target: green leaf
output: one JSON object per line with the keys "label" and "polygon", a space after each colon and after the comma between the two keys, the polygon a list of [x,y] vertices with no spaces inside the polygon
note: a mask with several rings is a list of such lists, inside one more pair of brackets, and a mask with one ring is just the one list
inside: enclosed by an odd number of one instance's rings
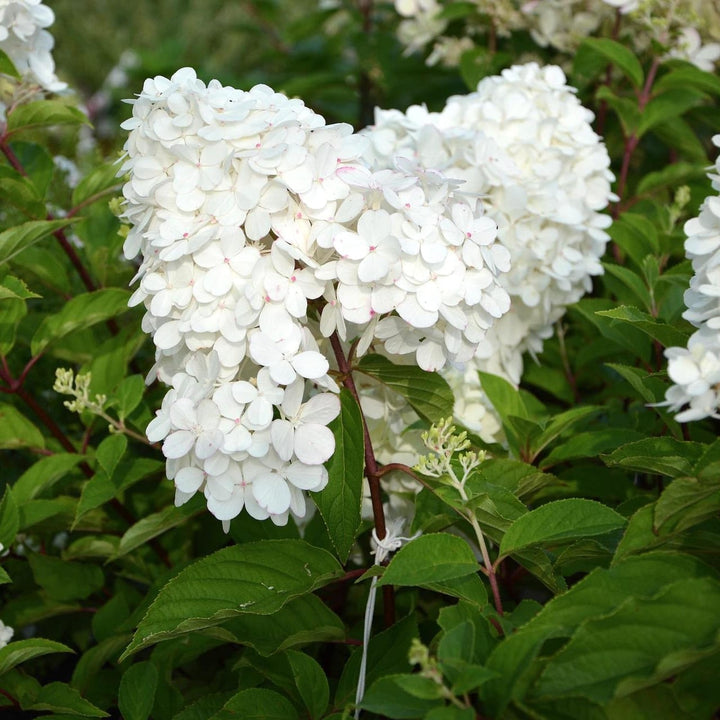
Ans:
{"label": "green leaf", "polygon": [[188,566],[162,588],[138,626],[134,637],[122,657],[162,640],[216,625],[229,618],[246,613],[264,615],[275,613],[294,597],[311,592],[343,574],[342,568],[331,555],[300,540],[271,540],[224,548]]}
{"label": "green leaf", "polygon": [[441,707],[433,708],[423,716],[424,720],[473,720],[477,717],[473,709],[469,707],[465,708],[461,708],[454,706]]}
{"label": "green leaf", "polygon": [[679,156],[702,165],[707,165],[707,152],[703,144],[699,139],[696,126],[689,123],[683,118],[678,116],[658,125],[653,128],[653,133],[668,146],[676,150]]}
{"label": "green leaf", "polygon": [[[366,692],[359,706],[364,709],[389,718],[422,718],[428,711],[445,703],[438,695],[439,687],[436,683],[430,682],[434,687],[434,694],[430,697],[419,697],[417,693],[421,693],[420,683],[427,692],[431,690],[430,685],[421,682],[428,679],[416,675],[398,674],[381,678],[372,684]],[[416,693],[411,692],[404,686],[410,686]]]}
{"label": "green leaf", "polygon": [[5,550],[14,544],[16,536],[20,528],[20,518],[18,506],[14,494],[14,490],[7,484],[0,505],[0,544]]}
{"label": "green leaf", "polygon": [[0,50],[0,73],[3,74],[8,75],[17,79],[21,79],[21,76],[16,68],[14,64],[6,53],[2,50]]}
{"label": "green leaf", "polygon": [[250,688],[239,692],[226,702],[222,709],[210,718],[210,720],[237,720],[240,716],[244,720],[298,720],[298,714],[293,705],[282,695],[274,691],[262,688]]}
{"label": "green leaf", "polygon": [[67,601],[85,598],[102,588],[104,581],[104,576],[102,571],[98,566],[84,563],[66,562],[56,557],[35,553],[31,553],[28,558],[33,574],[36,583],[42,587],[50,598],[60,601]]}
{"label": "green leaf", "polygon": [[11,578],[8,574],[1,566],[0,568],[0,584],[5,584],[13,582]]}
{"label": "green leaf", "polygon": [[74,652],[71,648],[61,643],[41,638],[35,638],[24,640],[17,640],[12,642],[0,649],[0,676],[19,664],[40,656],[59,652],[66,653],[70,653]]}
{"label": "green leaf", "polygon": [[634,301],[641,303],[644,307],[650,309],[652,302],[649,289],[643,279],[634,271],[624,266],[604,261],[603,266],[607,274],[618,280],[626,288],[631,292],[634,297]]}
{"label": "green leaf", "polygon": [[31,351],[34,356],[42,352],[50,343],[56,341],[77,329],[84,329],[98,323],[115,317],[128,310],[127,304],[129,296],[128,291],[120,288],[107,288],[88,293],[77,295],[65,304],[60,312],[45,318],[35,333],[31,343]]}
{"label": "green leaf", "polygon": [[682,441],[667,437],[647,438],[624,444],[609,454],[601,457],[607,466],[618,466],[634,471],[666,475],[670,477],[677,477],[692,474],[693,465],[703,453],[704,448],[703,444],[687,441]]}
{"label": "green leaf", "polygon": [[62,682],[53,682],[41,688],[34,702],[25,709],[31,710],[46,711],[74,716],[101,718],[110,716],[108,714],[82,697],[77,690]]}
{"label": "green leaf", "polygon": [[720,510],[720,476],[700,482],[697,478],[677,478],[666,488],[655,503],[654,518],[654,529],[658,534],[675,533],[680,532],[715,516]]}
{"label": "green leaf", "polygon": [[147,720],[153,708],[158,681],[158,670],[153,663],[145,661],[130,666],[123,674],[120,682],[118,694],[118,707],[124,720]]}
{"label": "green leaf", "polygon": [[295,651],[287,651],[287,657],[291,667],[297,688],[311,718],[320,718],[327,708],[329,701],[329,686],[325,672],[316,660],[306,654]]}
{"label": "green leaf", "polygon": [[478,571],[478,563],[466,542],[458,537],[444,533],[434,533],[420,536],[403,547],[393,557],[377,585],[390,585],[413,586],[442,581],[469,575]]}
{"label": "green leaf", "polygon": [[628,306],[621,306],[612,310],[598,311],[597,314],[619,321],[631,323],[654,340],[660,342],[664,347],[679,346],[685,346],[691,333],[689,324],[687,330],[681,329],[660,320],[634,307]]}
{"label": "green leaf", "polygon": [[[200,512],[205,506],[204,499],[197,495],[180,507],[169,506],[159,512],[146,516],[130,527],[122,537],[117,552],[116,558],[122,557],[138,547],[159,536],[168,530],[183,524],[192,516]],[[102,488],[98,488],[96,492],[101,493]]]}
{"label": "green leaf", "polygon": [[111,479],[120,460],[126,451],[128,442],[126,436],[118,434],[106,437],[97,447],[95,456],[98,463],[107,476]]}
{"label": "green leaf", "polygon": [[586,48],[601,55],[608,60],[611,64],[619,69],[631,82],[634,88],[638,89],[642,87],[644,80],[644,74],[641,65],[634,52],[627,47],[614,40],[603,38],[585,38],[581,44],[581,48]]}
{"label": "green leaf", "polygon": [[4,277],[0,283],[0,300],[13,299],[25,300],[35,298],[40,298],[40,295],[30,290],[27,285],[23,280],[13,276],[9,275]]}
{"label": "green leaf", "polygon": [[454,403],[453,393],[445,379],[436,373],[430,373],[412,365],[396,365],[383,356],[377,355],[368,355],[363,357],[358,365],[357,370],[372,377],[404,397],[417,413],[423,418],[432,423],[452,416]]}
{"label": "green leaf", "polygon": [[597,457],[600,453],[615,449],[624,444],[630,439],[639,439],[644,436],[637,431],[619,428],[608,428],[610,429],[597,430],[577,433],[555,448],[540,463],[540,468],[545,470],[561,462],[576,458]]}
{"label": "green leaf", "polygon": [[132,375],[125,378],[120,384],[114,394],[113,399],[116,403],[119,419],[122,421],[135,410],[142,400],[143,395],[145,391],[145,385],[144,378],[140,375]]}
{"label": "green leaf", "polygon": [[113,498],[118,493],[118,489],[112,481],[103,471],[99,471],[89,480],[83,484],[81,495],[76,507],[74,521],[72,527],[74,529],[82,518],[89,512],[99,507]]}
{"label": "green leaf", "polygon": [[720,95],[720,79],[716,74],[702,70],[692,64],[688,63],[681,67],[674,68],[655,82],[654,87],[655,92],[663,92],[670,89],[682,89],[693,88],[716,95]]}
{"label": "green leaf", "polygon": [[654,392],[646,385],[644,381],[648,376],[647,372],[635,367],[614,363],[606,363],[606,366],[618,373],[621,377],[627,381],[640,397],[643,400],[648,403],[656,402],[657,398]]}
{"label": "green leaf", "polygon": [[575,425],[580,423],[599,412],[601,408],[592,406],[585,406],[583,407],[577,407],[555,415],[533,442],[532,447],[533,454],[537,456],[548,445]]}
{"label": "green leaf", "polygon": [[95,168],[84,177],[78,184],[73,191],[72,198],[72,203],[75,208],[81,204],[87,204],[97,198],[110,194],[121,187],[121,183],[118,179],[118,165],[115,161]]}
{"label": "green leaf", "polygon": [[[337,642],[345,639],[345,628],[341,619],[334,613],[315,595],[307,594],[291,600],[283,607],[271,615],[241,615],[223,623],[217,636],[226,641],[234,642],[252,647],[261,655],[268,656],[295,646],[316,642]],[[208,633],[214,633],[213,627]]]}
{"label": "green leaf", "polygon": [[78,109],[58,100],[41,100],[19,105],[7,114],[7,136],[18,132],[18,131],[53,125],[77,125],[90,123],[87,117]]}
{"label": "green leaf", "polygon": [[328,533],[341,561],[345,562],[353,545],[361,520],[362,485],[364,473],[364,451],[363,424],[361,412],[351,393],[343,388],[340,394],[341,408],[340,415],[330,425],[335,438],[335,451],[328,463],[328,483],[325,489],[312,495],[328,530]]}
{"label": "green leaf", "polygon": [[625,518],[610,508],[598,502],[586,499],[572,498],[548,503],[519,517],[510,527],[505,534],[500,545],[500,557],[505,556],[534,545],[555,543],[603,534],[621,528],[625,523]]}
{"label": "green leaf", "polygon": [[704,173],[703,169],[694,164],[683,162],[676,162],[665,166],[661,169],[654,172],[650,172],[643,176],[639,182],[637,188],[637,193],[640,195],[652,192],[662,188],[668,188],[673,191],[678,187],[689,182],[703,177]]}
{"label": "green leaf", "polygon": [[424,583],[421,587],[453,597],[470,602],[479,607],[484,607],[487,603],[487,589],[478,574],[473,574],[447,580]]}
{"label": "green leaf", "polygon": [[13,406],[5,404],[0,404],[0,449],[15,449],[24,447],[45,448],[45,438],[38,428]]}
{"label": "green leaf", "polygon": [[32,182],[26,177],[18,174],[10,168],[0,166],[0,192],[5,202],[21,211],[26,217],[35,218],[43,217],[46,212],[44,204]]}
{"label": "green leaf", "polygon": [[48,235],[71,224],[77,218],[47,221],[43,220],[30,221],[8,229],[0,233],[0,265],[7,262],[21,252],[39,241]]}
{"label": "green leaf", "polygon": [[603,704],[616,696],[622,696],[646,686],[666,679],[701,657],[703,653],[719,647],[720,619],[715,609],[720,606],[720,582],[710,578],[697,578],[674,583],[651,599],[628,598],[617,610],[608,616],[592,620],[580,627],[568,644],[549,661],[537,684],[537,694],[544,696],[580,695]]}
{"label": "green leaf", "polygon": [[638,107],[636,100],[618,95],[611,90],[608,86],[603,84],[598,89],[596,93],[596,97],[598,101],[605,101],[617,114],[622,127],[623,133],[626,137],[636,134],[641,117],[641,113]]}
{"label": "green leaf", "polygon": [[649,130],[677,116],[683,115],[686,111],[695,106],[707,96],[702,92],[695,89],[683,88],[675,88],[666,90],[654,96],[643,110],[637,130],[638,137],[642,136]]}
{"label": "green leaf", "polygon": [[643,260],[647,255],[658,253],[660,249],[657,229],[648,219],[637,213],[625,212],[608,228],[608,232],[615,243],[619,245],[623,251],[627,253],[638,267],[642,267]]}
{"label": "green leaf", "polygon": [[66,453],[58,453],[39,460],[24,472],[13,486],[13,492],[19,504],[23,504],[50,489],[84,460],[80,454]]}

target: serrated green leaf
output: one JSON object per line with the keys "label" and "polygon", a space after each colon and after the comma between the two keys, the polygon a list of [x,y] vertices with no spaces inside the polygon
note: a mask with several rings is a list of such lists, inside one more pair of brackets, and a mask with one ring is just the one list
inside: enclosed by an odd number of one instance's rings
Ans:
{"label": "serrated green leaf", "polygon": [[63,602],[85,598],[102,588],[104,581],[104,576],[102,571],[98,566],[85,563],[66,562],[57,557],[35,553],[31,553],[28,558],[36,584],[40,585],[50,598]]}
{"label": "serrated green leaf", "polygon": [[124,653],[123,657],[162,640],[218,624],[227,619],[246,613],[264,615],[276,612],[292,599],[321,587],[334,578],[342,575],[343,569],[331,555],[300,540],[274,540],[251,543],[225,548],[195,562],[182,571],[163,587],[139,624],[133,640]]}
{"label": "serrated green leaf", "polygon": [[445,379],[436,373],[429,373],[416,366],[408,365],[395,365],[385,357],[378,355],[368,355],[363,357],[358,365],[357,370],[372,377],[404,397],[420,416],[432,423],[452,416],[454,403],[453,393]]}
{"label": "serrated green leaf", "polygon": [[634,301],[641,303],[646,308],[650,308],[652,303],[650,293],[645,283],[641,277],[630,269],[621,265],[605,262],[603,266],[607,274],[620,281],[620,283],[632,293]]}
{"label": "serrated green leaf", "polygon": [[597,535],[601,535],[620,528],[625,524],[625,519],[609,507],[592,500],[573,498],[548,503],[519,517],[507,530],[500,545],[500,556],[505,556],[534,545],[555,543]]}
{"label": "serrated green leaf", "polygon": [[220,629],[222,639],[253,647],[260,655],[267,656],[300,645],[317,642],[342,641],[345,637],[345,629],[342,620],[334,613],[315,595],[310,594],[300,596],[290,601],[283,607],[271,615],[241,615],[223,623]]}
{"label": "serrated green leaf", "polygon": [[2,50],[0,50],[0,73],[13,77],[20,80],[20,75],[14,64],[7,54]]}
{"label": "serrated green leaf", "polygon": [[147,720],[153,708],[158,681],[158,670],[153,663],[145,661],[131,665],[123,674],[120,682],[118,694],[118,707],[124,720]]}
{"label": "serrated green leaf", "polygon": [[132,375],[125,378],[120,384],[114,394],[113,399],[116,403],[117,410],[119,418],[122,421],[135,410],[141,401],[146,388],[144,378],[140,375]]}
{"label": "serrated green leaf", "polygon": [[32,638],[34,639],[18,640],[14,641],[0,649],[0,676],[7,672],[19,664],[40,656],[55,653],[74,653],[72,649],[61,643],[41,638]]}
{"label": "serrated green leaf", "polygon": [[81,696],[77,690],[62,682],[54,682],[42,687],[33,703],[27,707],[28,710],[47,711],[69,715],[75,718],[79,716],[99,718],[108,717],[108,714]]}
{"label": "serrated green leaf", "polygon": [[601,458],[608,466],[617,466],[640,472],[658,473],[672,477],[677,477],[691,475],[694,464],[703,453],[704,448],[702,444],[665,437],[647,438],[624,444]]}
{"label": "serrated green leaf", "polygon": [[90,123],[87,117],[78,109],[58,100],[41,100],[19,105],[7,114],[7,135],[12,135],[22,130],[26,130],[53,125],[77,125]]}
{"label": "serrated green leaf", "polygon": [[64,305],[61,311],[44,319],[34,335],[31,344],[31,352],[35,355],[43,352],[51,342],[55,342],[75,330],[84,329],[100,322],[113,318],[129,309],[127,305],[129,294],[126,290],[119,288],[107,288],[88,293],[77,295]]}
{"label": "serrated green leaf", "polygon": [[635,327],[647,334],[651,338],[660,342],[664,347],[679,346],[685,346],[691,333],[690,326],[685,329],[680,328],[658,319],[632,306],[621,306],[610,310],[598,311],[597,314],[618,321],[631,323]]}
{"label": "serrated green leaf", "polygon": [[674,583],[650,599],[629,598],[609,616],[592,620],[580,627],[567,645],[550,660],[539,679],[536,688],[537,695],[553,697],[568,695],[586,697],[596,702],[603,703],[669,677],[720,645],[720,618],[715,610],[720,604],[720,582],[710,578],[696,578]]}
{"label": "serrated green leaf", "polygon": [[81,495],[76,507],[73,529],[84,515],[114,498],[118,491],[118,489],[109,477],[101,470],[95,474],[92,478],[83,484]]}
{"label": "serrated green leaf", "polygon": [[14,258],[24,250],[30,247],[48,235],[69,225],[78,219],[50,220],[33,220],[8,229],[0,233],[0,266]]}
{"label": "serrated green leaf", "polygon": [[0,285],[0,300],[11,299],[17,299],[24,300],[41,297],[42,296],[30,290],[27,285],[22,279],[8,275],[1,280]]}
{"label": "serrated green leaf", "polygon": [[297,688],[307,709],[310,718],[320,718],[326,710],[329,702],[329,686],[325,672],[317,661],[306,654],[295,651],[287,651],[287,657],[291,667]]}
{"label": "serrated green leaf", "polygon": [[37,427],[12,405],[0,404],[0,449],[15,449],[24,447],[45,448],[44,436]]}
{"label": "serrated green leaf", "polygon": [[101,197],[111,194],[120,188],[122,184],[118,179],[117,175],[119,170],[117,163],[113,162],[95,168],[84,177],[78,184],[73,191],[72,198],[72,203],[75,209],[80,205],[86,205]]}
{"label": "serrated green leaf", "polygon": [[637,134],[639,138],[653,128],[677,116],[681,116],[688,110],[700,103],[706,96],[704,92],[685,87],[668,89],[655,95],[644,108],[638,125]]}
{"label": "serrated green leaf", "polygon": [[421,586],[427,589],[466,601],[474,604],[479,607],[484,607],[487,603],[488,597],[486,588],[483,582],[477,574],[473,574],[447,580],[425,583]]}
{"label": "serrated green leaf", "polygon": [[532,447],[532,452],[535,457],[561,435],[577,424],[582,422],[600,411],[600,407],[590,406],[577,407],[555,415],[545,426],[540,434],[533,440]]}
{"label": "serrated green leaf", "polygon": [[361,522],[362,485],[364,473],[364,453],[363,420],[359,407],[350,392],[344,389],[340,392],[341,413],[329,426],[333,432],[335,439],[335,451],[328,463],[328,483],[324,490],[312,495],[328,530],[328,533],[341,561],[345,562],[351,549]]}
{"label": "serrated green leaf", "polygon": [[642,87],[644,80],[644,74],[641,65],[634,52],[624,45],[616,41],[606,38],[591,38],[589,37],[582,40],[581,47],[587,48],[601,55],[614,66],[618,68],[631,82],[634,87],[638,89]]}
{"label": "serrated green leaf", "polygon": [[18,327],[20,322],[27,314],[27,304],[21,300],[9,298],[2,302],[0,317],[0,355],[8,355],[14,346]]}
{"label": "serrated green leaf", "polygon": [[702,70],[694,65],[688,63],[680,67],[674,68],[656,81],[653,88],[657,92],[663,92],[670,89],[686,89],[689,87],[697,89],[717,95],[720,95],[720,79],[716,74]]}
{"label": "serrated green leaf", "polygon": [[680,532],[717,515],[720,510],[720,476],[701,481],[695,478],[677,478],[666,488],[655,503],[654,518],[654,528],[657,533],[662,534]]}
{"label": "serrated green leaf", "polygon": [[643,437],[642,433],[632,430],[617,428],[612,428],[578,433],[570,437],[562,444],[553,449],[551,453],[540,462],[540,468],[545,470],[561,462],[577,458],[596,457],[601,453],[613,450],[626,443],[630,439],[639,439]]}
{"label": "serrated green leaf", "polygon": [[442,581],[473,574],[478,571],[478,564],[466,541],[458,537],[443,533],[433,533],[420,536],[403,547],[393,557],[377,585],[392,585],[411,586]]}
{"label": "serrated green leaf", "polygon": [[18,209],[28,218],[39,218],[44,216],[46,212],[45,207],[34,185],[27,177],[17,174],[11,169],[0,166],[0,193],[5,203]]}
{"label": "serrated green leaf", "polygon": [[239,716],[246,720],[298,720],[298,714],[293,705],[282,695],[272,690],[261,688],[250,688],[239,692],[227,701],[219,712],[212,716],[211,720],[236,720]]}
{"label": "serrated green leaf", "polygon": [[129,528],[121,538],[116,557],[121,557],[165,532],[184,523],[192,516],[200,512],[205,506],[204,499],[197,495],[180,507],[171,506],[143,518]]}
{"label": "serrated green leaf", "polygon": [[[427,683],[418,683],[417,680],[428,680],[418,675],[398,674],[381,678],[372,684],[367,690],[360,705],[361,708],[388,718],[421,718],[430,710],[445,703],[439,696],[439,686],[435,683],[430,682],[434,687],[434,692]],[[432,697],[427,697],[428,692],[433,692]],[[422,690],[426,690],[424,698],[418,694],[423,695]],[[409,691],[405,686],[409,686],[414,692]]]}
{"label": "serrated green leaf", "polygon": [[126,436],[118,434],[108,436],[98,445],[95,455],[97,462],[109,478],[112,478],[116,468],[127,448],[128,442]]}
{"label": "serrated green leaf", "polygon": [[14,490],[7,484],[0,505],[0,545],[5,549],[9,548],[14,542],[17,534],[20,528],[20,516],[17,502],[14,495]]}
{"label": "serrated green leaf", "polygon": [[642,266],[643,259],[648,255],[659,252],[659,242],[657,229],[648,219],[637,213],[625,212],[608,228],[608,232],[613,240],[629,255],[638,267]]}
{"label": "serrated green leaf", "polygon": [[693,164],[685,162],[677,162],[665,166],[661,169],[657,171],[648,173],[642,177],[637,186],[637,193],[640,195],[654,191],[666,187],[672,190],[690,181],[702,178],[704,173],[703,169]]}
{"label": "serrated green leaf", "polygon": [[630,384],[631,386],[644,401],[649,403],[656,402],[657,399],[654,392],[647,387],[644,380],[648,375],[648,373],[639,368],[615,363],[606,363],[606,366],[611,368]]}

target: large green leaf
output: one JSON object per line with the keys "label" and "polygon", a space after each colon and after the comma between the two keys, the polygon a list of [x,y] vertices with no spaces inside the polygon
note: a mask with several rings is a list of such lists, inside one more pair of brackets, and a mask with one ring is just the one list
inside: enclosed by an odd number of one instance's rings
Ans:
{"label": "large green leaf", "polygon": [[658,533],[663,534],[672,532],[676,533],[698,524],[717,515],[720,510],[720,476],[701,481],[695,478],[677,478],[667,487],[655,503],[654,516],[654,528]]}
{"label": "large green leaf", "polygon": [[84,598],[97,591],[103,586],[104,580],[103,572],[98,566],[85,563],[67,562],[56,557],[32,552],[28,557],[36,583],[42,587],[50,598],[60,601],[67,601]]}
{"label": "large green leaf", "polygon": [[7,124],[8,135],[17,133],[18,131],[53,125],[84,124],[89,122],[88,118],[78,109],[58,100],[40,100],[33,102],[19,105],[8,113]]}
{"label": "large green leaf", "polygon": [[666,679],[710,652],[720,648],[720,615],[716,612],[720,604],[720,582],[710,578],[696,578],[674,583],[650,599],[627,598],[611,615],[590,621],[581,627],[566,646],[550,660],[537,683],[536,693],[541,696],[584,696],[601,703]]}
{"label": "large green leaf", "polygon": [[642,87],[644,80],[644,74],[641,65],[634,52],[624,45],[616,41],[606,38],[592,38],[588,37],[583,40],[581,47],[592,51],[602,56],[611,64],[619,69],[631,82],[634,87],[638,89]]}
{"label": "large green leaf", "polygon": [[603,461],[609,466],[617,466],[640,472],[656,473],[674,477],[692,474],[693,466],[703,453],[704,448],[703,444],[687,441],[682,441],[667,437],[647,438],[624,444],[607,455],[602,456]]}
{"label": "large green leaf", "polygon": [[436,373],[429,373],[413,365],[396,365],[381,355],[368,355],[363,357],[356,369],[372,377],[404,397],[420,416],[432,423],[452,416],[454,403],[453,393],[445,379]]}
{"label": "large green leaf", "polygon": [[442,581],[469,575],[478,571],[478,564],[467,542],[458,537],[444,533],[433,533],[420,536],[400,549],[388,565],[382,577],[378,580],[378,585],[396,585],[411,586]]}
{"label": "large green leaf", "polygon": [[307,654],[295,651],[288,651],[287,657],[290,664],[297,688],[307,709],[310,718],[320,718],[327,708],[329,701],[329,686],[325,672],[319,664]]}
{"label": "large green leaf", "polygon": [[25,709],[40,711],[49,711],[57,714],[52,717],[89,717],[98,718],[109,717],[108,713],[103,711],[81,696],[77,690],[62,682],[54,682],[42,687],[34,701]]}
{"label": "large green leaf", "polygon": [[699,104],[707,97],[704,92],[696,89],[686,87],[668,89],[655,95],[645,107],[638,128],[638,137],[657,126],[675,117],[682,115],[691,108]]}
{"label": "large green leaf", "polygon": [[506,532],[500,545],[500,555],[505,556],[532,546],[546,543],[550,544],[602,534],[621,528],[625,523],[625,518],[607,506],[592,500],[573,498],[548,503],[519,517]]}
{"label": "large green leaf", "polygon": [[15,449],[23,447],[32,447],[40,449],[45,447],[45,438],[38,428],[19,411],[14,406],[6,404],[0,404],[0,449]]}
{"label": "large green leaf", "polygon": [[86,205],[101,197],[110,194],[122,186],[117,176],[118,172],[118,163],[112,162],[100,166],[94,169],[80,181],[73,191],[72,202],[75,207],[81,204]]}
{"label": "large green leaf", "polygon": [[292,599],[321,587],[344,572],[332,555],[301,540],[274,540],[251,543],[225,548],[195,562],[182,571],[162,588],[138,626],[137,630],[123,657],[162,640],[216,625],[227,619],[246,613],[264,615],[275,613]]}
{"label": "large green leaf", "polygon": [[330,426],[335,438],[335,451],[328,463],[328,484],[324,490],[312,496],[324,520],[328,533],[341,561],[346,560],[354,542],[361,520],[362,485],[364,472],[364,451],[363,422],[360,410],[351,393],[343,388],[340,395],[341,413]]}
{"label": "large green leaf", "polygon": [[240,718],[247,720],[298,720],[298,713],[292,704],[282,695],[272,690],[261,688],[252,688],[241,691],[228,700],[218,712],[212,716],[209,720],[236,720]]}
{"label": "large green leaf", "polygon": [[61,643],[41,638],[32,638],[34,639],[18,640],[14,641],[0,649],[0,676],[19,664],[40,656],[55,653],[70,653],[74,652],[71,648]]}
{"label": "large green leaf", "polygon": [[84,460],[81,455],[69,453],[58,453],[47,457],[42,458],[34,463],[30,468],[23,473],[13,486],[13,492],[19,504],[31,500],[51,488]]}
{"label": "large green leaf", "polygon": [[0,50],[0,74],[8,75],[17,79],[21,77],[14,64],[7,54],[2,50]]}
{"label": "large green leaf", "polygon": [[154,664],[146,661],[132,665],[124,672],[120,682],[118,696],[118,707],[124,720],[148,720],[153,707],[158,681],[158,670]]}
{"label": "large green leaf", "polygon": [[440,686],[428,678],[417,675],[396,674],[384,677],[379,679],[370,686],[363,697],[360,707],[382,716],[390,718],[422,718],[428,712],[434,708],[444,704],[440,692]]}
{"label": "large green leaf", "polygon": [[7,262],[21,252],[48,235],[69,225],[74,220],[68,219],[60,220],[38,220],[30,221],[8,229],[0,233],[0,265]]}
{"label": "large green leaf", "polygon": [[129,297],[128,291],[120,288],[107,288],[88,293],[77,295],[64,305],[60,312],[45,318],[33,336],[31,344],[31,352],[35,355],[43,351],[51,343],[67,335],[75,330],[82,329],[112,318],[128,310],[127,304]]}
{"label": "large green leaf", "polygon": [[598,311],[597,314],[618,321],[630,323],[645,333],[651,338],[661,343],[664,347],[679,346],[685,346],[691,331],[689,323],[685,329],[678,328],[654,317],[632,306],[621,306],[610,310]]}

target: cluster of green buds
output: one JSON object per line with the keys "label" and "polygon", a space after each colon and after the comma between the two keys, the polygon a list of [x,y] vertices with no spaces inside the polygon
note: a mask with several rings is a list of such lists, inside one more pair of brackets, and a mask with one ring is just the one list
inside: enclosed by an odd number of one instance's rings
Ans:
{"label": "cluster of green buds", "polygon": [[422,474],[432,477],[445,478],[448,483],[456,487],[463,487],[473,470],[479,466],[486,458],[485,451],[468,450],[471,444],[466,431],[457,432],[451,418],[444,418],[421,435],[424,444],[430,450],[430,454],[421,456],[416,464],[415,469]]}
{"label": "cluster of green buds", "polygon": [[64,401],[63,405],[73,412],[81,413],[87,411],[105,418],[105,405],[107,401],[107,396],[103,394],[95,394],[94,399],[90,399],[90,387],[92,380],[91,373],[79,373],[75,375],[72,369],[56,368],[56,379],[52,389],[59,394],[71,395],[74,399]]}

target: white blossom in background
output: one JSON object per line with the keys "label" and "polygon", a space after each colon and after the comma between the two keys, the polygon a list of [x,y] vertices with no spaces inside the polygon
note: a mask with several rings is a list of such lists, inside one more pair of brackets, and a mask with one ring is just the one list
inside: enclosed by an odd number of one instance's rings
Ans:
{"label": "white blossom in background", "polygon": [[0,649],[6,646],[11,640],[14,634],[14,630],[11,626],[5,625],[0,619]]}
{"label": "white blossom in background", "polygon": [[38,0],[0,0],[0,49],[6,53],[18,71],[27,81],[36,83],[49,92],[57,92],[66,88],[66,84],[58,80],[55,74],[55,67],[51,52],[54,45],[54,39],[46,29],[54,23],[54,12]]}
{"label": "white blossom in background", "polygon": [[591,287],[591,277],[603,273],[600,260],[606,248],[610,218],[601,212],[612,198],[610,163],[604,144],[591,128],[592,113],[581,105],[560,68],[532,63],[507,69],[501,75],[483,79],[474,93],[450,98],[442,112],[432,114],[422,107],[411,107],[406,112],[377,110],[375,125],[367,131],[369,139],[368,162],[382,168],[402,162],[429,172],[433,168],[463,183],[457,191],[487,198],[487,217],[498,223],[498,238],[510,252],[510,271],[498,277],[511,299],[511,308],[489,328],[470,363],[462,359],[444,372],[454,386],[465,382],[456,410],[459,419],[478,433],[485,409],[475,406],[470,397],[483,398],[473,367],[498,374],[517,384],[521,377],[523,352],[539,353],[566,307],[580,299]]}
{"label": "white blossom in background", "polygon": [[[677,422],[685,422],[703,419],[707,417],[720,418],[720,156],[715,163],[715,174],[711,174],[712,186],[717,194],[708,196],[701,206],[699,216],[686,222],[684,230],[687,236],[685,243],[686,257],[691,260],[694,273],[684,297],[686,309],[682,316],[698,328],[689,339],[687,348],[674,347],[666,349],[665,354],[668,360],[668,373],[674,384],[666,391],[666,400],[659,405],[667,406],[675,413]],[[720,134],[712,138],[716,146],[720,147]]]}
{"label": "white blossom in background", "polygon": [[692,26],[682,30],[666,57],[671,59],[675,58],[688,61],[700,69],[709,72],[713,72],[716,63],[720,58],[720,42],[711,42],[703,44],[703,40],[698,30]]}
{"label": "white blossom in background", "polygon": [[125,217],[131,225],[124,246],[126,257],[143,256],[130,305],[144,304],[143,329],[154,337],[156,362],[147,380],[157,379],[171,387],[146,433],[151,441],[162,442],[169,477],[175,481],[178,505],[202,490],[212,513],[226,523],[244,509],[254,517],[284,524],[291,513],[300,518],[306,512],[305,491],[320,491],[329,480],[323,464],[334,452],[334,439],[327,425],[339,413],[336,384],[329,374],[330,366],[318,343],[336,331],[343,342],[360,336],[359,355],[374,341],[390,355],[407,356],[427,371],[470,359],[511,302],[498,277],[509,269],[509,251],[496,241],[497,228],[476,196],[458,192],[459,182],[417,167],[376,170],[360,158],[368,139],[353,135],[349,125],[326,125],[321,115],[263,85],[244,91],[200,81],[193,70],[185,67],[171,77],[147,79],[124,128],[130,131],[125,148]]}

